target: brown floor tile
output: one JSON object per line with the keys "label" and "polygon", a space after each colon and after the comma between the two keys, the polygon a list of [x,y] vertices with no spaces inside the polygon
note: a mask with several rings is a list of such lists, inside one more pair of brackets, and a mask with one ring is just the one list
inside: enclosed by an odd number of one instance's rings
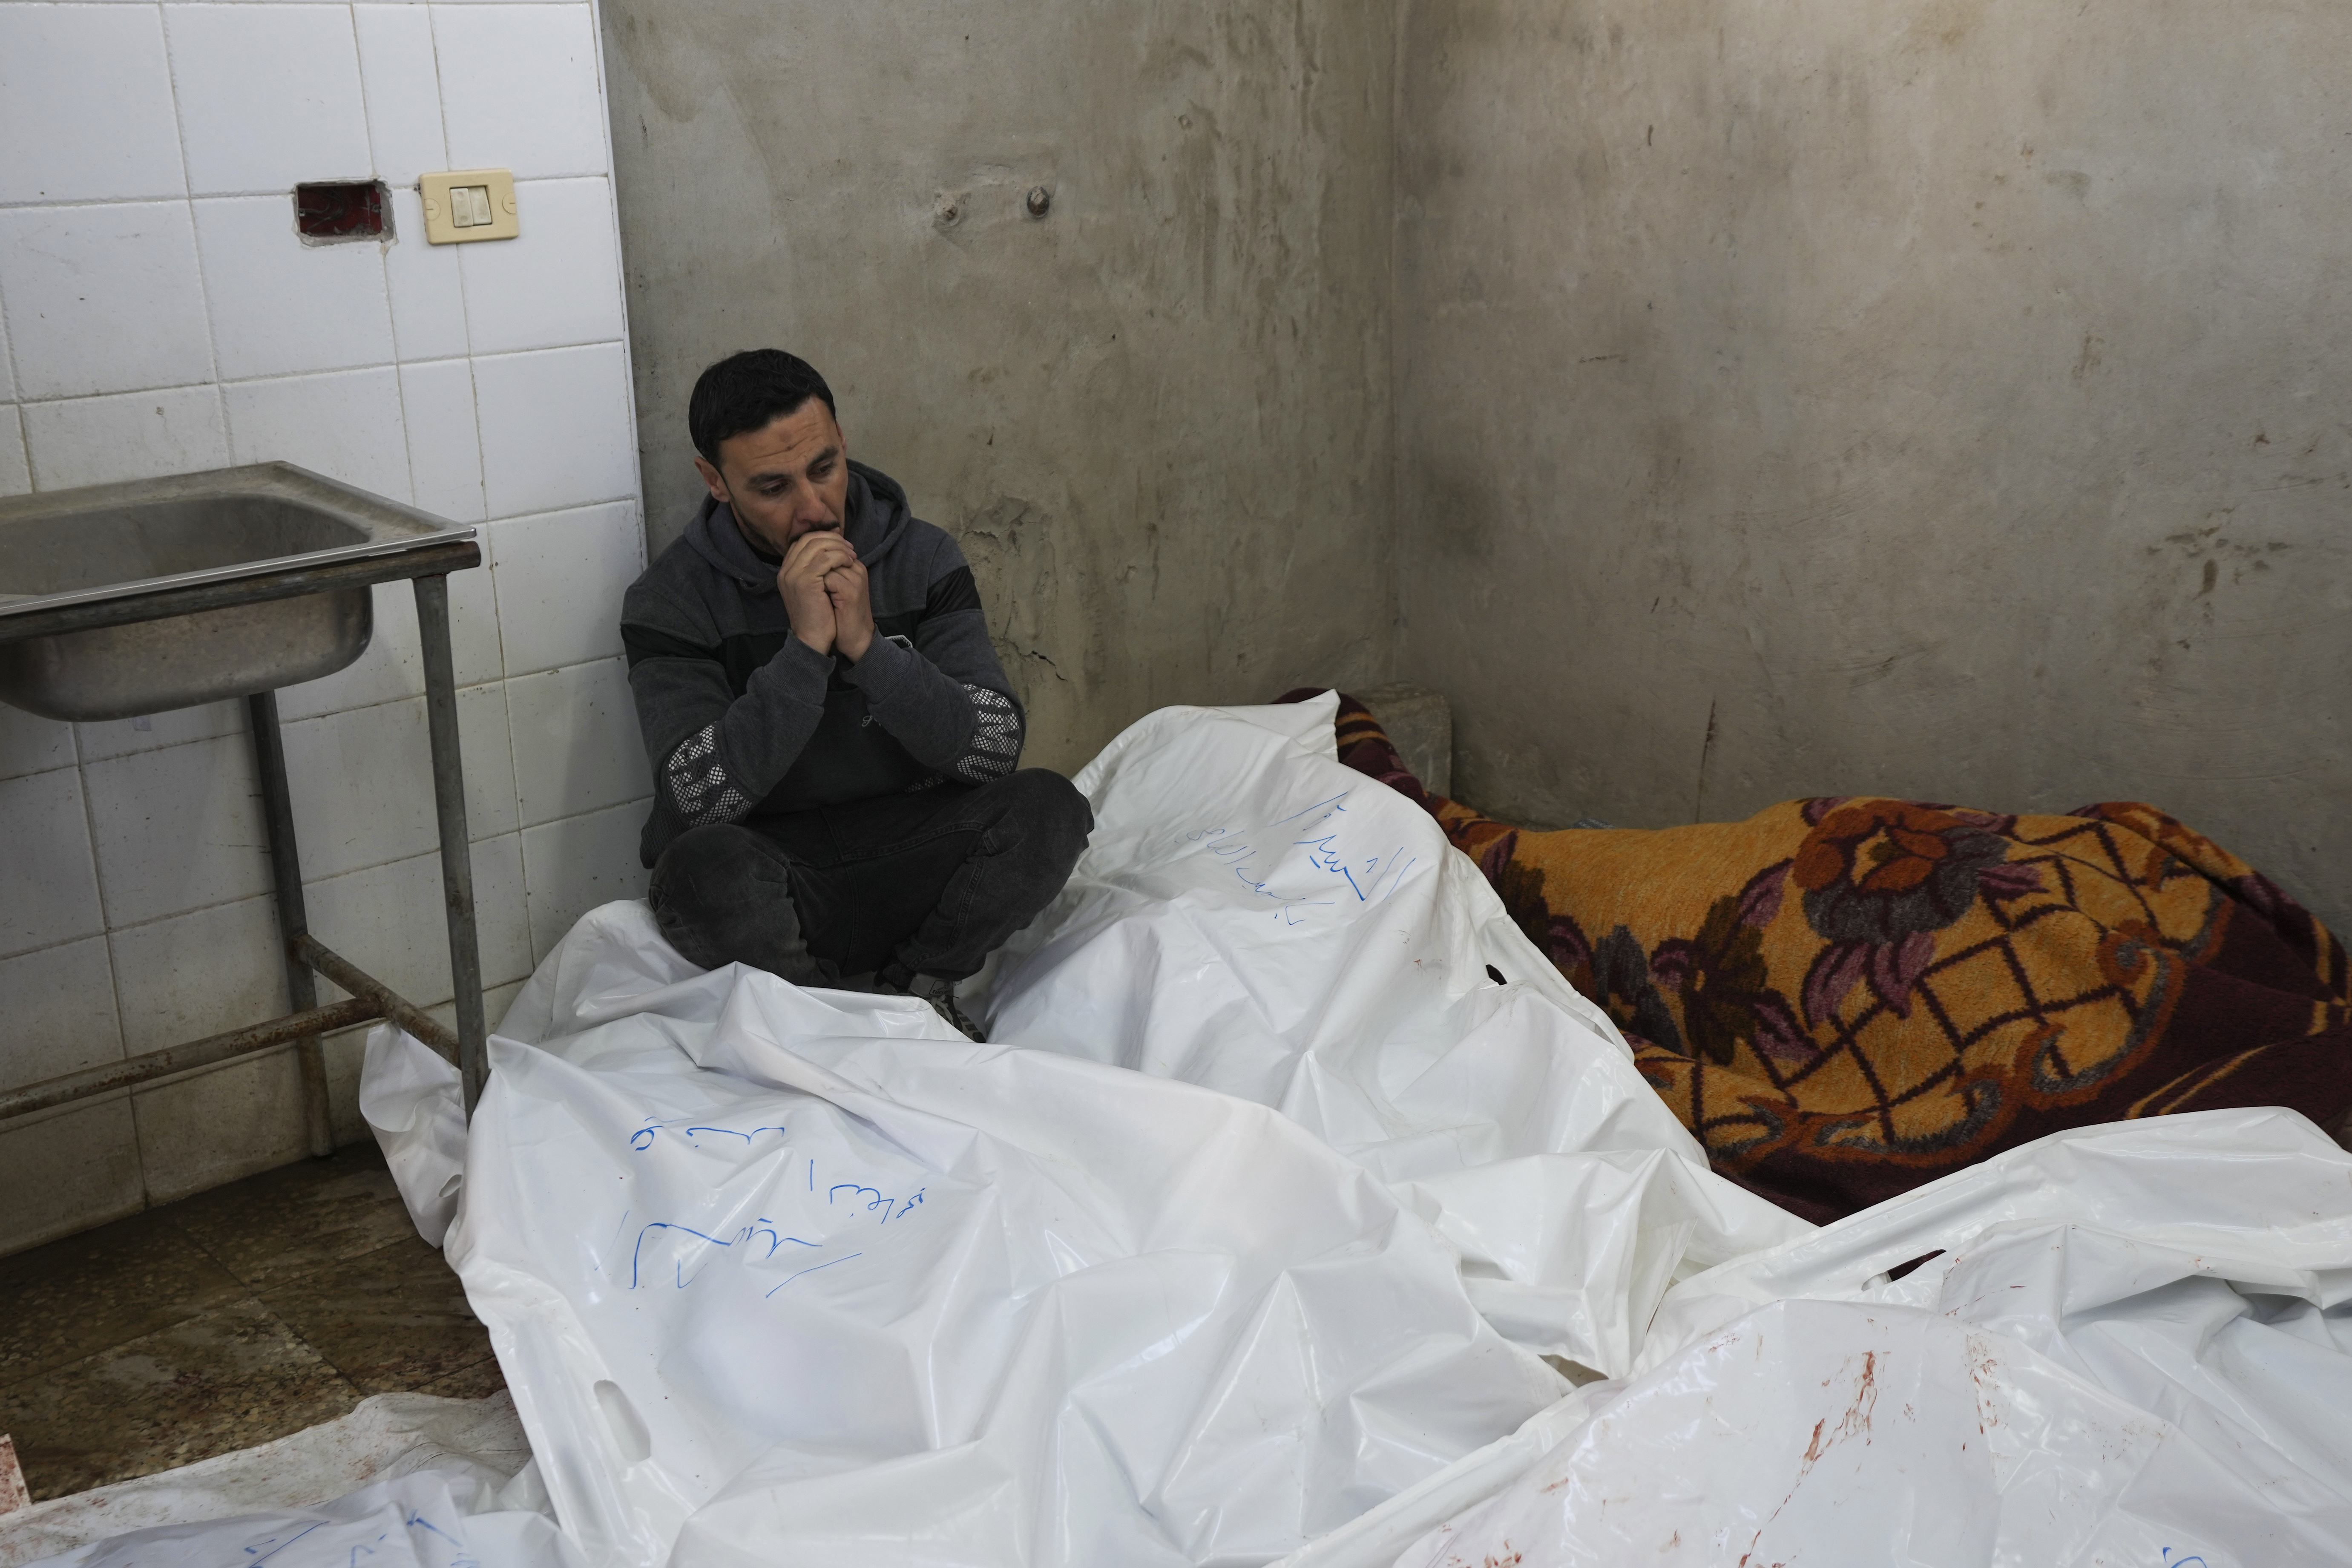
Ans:
{"label": "brown floor tile", "polygon": [[0,1389],[0,1430],[11,1431],[35,1500],[44,1500],[188,1463],[281,1436],[346,1412],[359,1400],[357,1391],[258,1303],[247,1300],[215,1308],[53,1373]]}
{"label": "brown floor tile", "polygon": [[420,1387],[414,1392],[449,1398],[480,1399],[505,1389],[507,1385],[500,1366],[493,1356]]}
{"label": "brown floor tile", "polygon": [[416,1234],[378,1149],[372,1142],[344,1149],[324,1160],[306,1160],[198,1194],[153,1212],[173,1221],[236,1278],[257,1289],[275,1286],[317,1268],[366,1254]]}
{"label": "brown floor tile", "polygon": [[247,1290],[175,1226],[151,1212],[0,1259],[0,1388],[52,1371],[247,1294]]}
{"label": "brown floor tile", "polygon": [[404,1242],[324,1268],[259,1294],[260,1300],[364,1394],[412,1391],[490,1357],[488,1333],[467,1308],[461,1284],[440,1253],[412,1233]]}

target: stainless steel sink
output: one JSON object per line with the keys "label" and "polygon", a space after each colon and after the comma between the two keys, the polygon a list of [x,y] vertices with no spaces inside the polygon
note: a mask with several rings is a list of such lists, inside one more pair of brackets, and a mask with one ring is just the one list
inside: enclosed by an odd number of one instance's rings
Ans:
{"label": "stainless steel sink", "polygon": [[[299,1062],[309,1145],[320,1156],[334,1148],[321,1037],[372,1017],[388,1017],[420,1038],[456,1050],[469,1115],[488,1072],[447,577],[482,563],[476,532],[287,465],[266,465],[0,500],[0,700],[60,720],[113,719],[244,694],[292,1012],[278,1018],[0,1092],[0,1121],[293,1043]],[[373,585],[406,581],[415,606],[456,1020],[452,1032],[310,935],[276,689],[326,674],[353,660],[370,641]],[[318,1005],[318,974],[352,994],[345,1001]]]}
{"label": "stainless steel sink", "polygon": [[[425,550],[474,538],[474,528],[451,525],[420,511],[280,462],[0,500],[0,700],[58,721],[128,718],[318,679],[352,663],[368,647],[373,628],[371,587],[320,568]],[[110,624],[7,639],[8,624],[67,607],[111,605]],[[205,602],[217,606],[125,621],[121,603],[151,596],[159,606]]]}

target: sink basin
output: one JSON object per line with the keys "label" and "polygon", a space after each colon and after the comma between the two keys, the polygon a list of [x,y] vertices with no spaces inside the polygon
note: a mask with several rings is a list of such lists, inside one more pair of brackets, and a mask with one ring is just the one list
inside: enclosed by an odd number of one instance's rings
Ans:
{"label": "sink basin", "polygon": [[[268,582],[331,563],[396,554],[471,538],[475,531],[284,463],[266,464],[0,500],[0,638],[12,619],[62,606],[102,604],[197,585]],[[0,642],[0,700],[58,721],[93,721],[141,715],[299,684],[346,667],[367,648],[373,631],[372,590],[363,584]]]}

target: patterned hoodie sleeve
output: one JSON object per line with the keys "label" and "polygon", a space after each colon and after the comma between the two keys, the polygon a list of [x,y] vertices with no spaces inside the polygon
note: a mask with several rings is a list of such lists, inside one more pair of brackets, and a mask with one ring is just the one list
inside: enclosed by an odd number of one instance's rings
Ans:
{"label": "patterned hoodie sleeve", "polygon": [[965,684],[964,690],[973,706],[976,721],[971,736],[950,770],[969,782],[982,783],[1008,774],[1016,767],[1024,742],[1024,716],[1011,696],[985,686]]}
{"label": "patterned hoodie sleeve", "polygon": [[971,571],[951,538],[934,530],[936,552],[922,617],[908,640],[877,639],[845,678],[864,690],[875,718],[917,761],[943,775],[971,784],[984,784],[1012,773],[1017,765],[1025,738],[1025,720],[989,639],[985,617]]}

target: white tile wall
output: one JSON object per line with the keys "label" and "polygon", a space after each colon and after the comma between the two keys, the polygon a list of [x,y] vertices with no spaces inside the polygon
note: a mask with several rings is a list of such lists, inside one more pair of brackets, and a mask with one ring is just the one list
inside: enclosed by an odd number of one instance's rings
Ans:
{"label": "white tile wall", "polygon": [[288,192],[298,181],[366,178],[373,167],[352,11],[348,5],[205,4],[165,5],[164,11],[189,186],[194,195]]}
{"label": "white tile wall", "polygon": [[220,374],[227,381],[390,364],[394,351],[389,298],[380,247],[366,245],[305,246],[296,231],[288,197],[281,192],[266,195],[203,199],[194,203],[199,247],[206,274],[210,326]]}
{"label": "white tile wall", "polygon": [[617,657],[622,653],[618,625],[621,594],[631,578],[630,564],[642,550],[642,531],[633,508],[625,503],[610,504],[499,521],[489,530],[489,558],[497,597],[506,674],[518,676]]}
{"label": "white tile wall", "polygon": [[20,397],[40,399],[185,384],[212,379],[213,367],[190,205],[183,202],[0,209],[0,309],[5,309]]}
{"label": "white tile wall", "polygon": [[431,7],[442,89],[443,115],[452,168],[505,167],[522,179],[609,174],[609,138],[601,97],[595,24],[589,5],[473,4]]}
{"label": "white tile wall", "polygon": [[222,390],[227,414],[232,460],[239,464],[282,459],[404,503],[413,499],[397,367],[388,364],[317,375],[225,384]]}
{"label": "white tile wall", "polygon": [[164,1204],[251,1173],[297,1161],[307,1152],[297,1060],[290,1047],[281,1052],[235,1059],[220,1067],[135,1089],[131,1096],[141,1167],[149,1204]]}
{"label": "white tile wall", "polygon": [[650,770],[642,748],[604,745],[599,736],[605,728],[634,726],[634,710],[623,659],[614,658],[508,679],[507,694],[521,820],[529,827],[651,796]]}
{"label": "white tile wall", "polygon": [[532,948],[535,958],[544,958],[583,912],[615,899],[642,896],[645,876],[638,860],[638,840],[646,813],[641,805],[634,805],[567,817],[525,829],[521,837]]}
{"label": "white tile wall", "polygon": [[69,489],[85,485],[162,476],[225,466],[228,459],[227,436],[218,387],[206,384],[26,405],[22,413],[33,483],[42,489]]}
{"label": "white tile wall", "polygon": [[624,369],[625,347],[619,342],[476,359],[475,384],[488,501],[492,517],[551,510],[614,499],[634,476],[633,411]]}
{"label": "white tile wall", "polygon": [[73,725],[74,747],[82,763],[242,732],[242,705],[235,700],[226,700],[138,718]]}
{"label": "white tile wall", "polygon": [[80,1070],[118,1058],[121,1039],[106,939],[95,935],[0,961],[0,1016],[7,1019],[12,1050],[22,1053],[27,1075],[35,1079]]}
{"label": "white tile wall", "polygon": [[352,13],[356,28],[369,138],[376,168],[389,180],[404,180],[416,173],[449,167],[429,11],[424,5],[354,5]]}
{"label": "white tile wall", "polygon": [[277,956],[274,900],[255,896],[133,926],[112,933],[110,944],[124,1024],[122,1037],[129,1055],[151,1051],[268,1016],[285,1007],[284,970]]}
{"label": "white tile wall", "polygon": [[73,1105],[18,1121],[0,1139],[0,1188],[10,1194],[7,1217],[9,1235],[25,1246],[92,1226],[138,1210],[145,1201],[146,1191],[131,1102],[127,1094]]}
{"label": "white tile wall", "polygon": [[473,352],[488,353],[614,342],[621,328],[622,315],[614,215],[607,180],[594,178],[525,182],[517,185],[518,216],[554,247],[533,251],[518,246],[476,245],[458,247]]}
{"label": "white tile wall", "polygon": [[[31,488],[30,473],[22,436],[20,418],[12,418],[0,413],[0,497],[27,493]],[[17,412],[10,408],[9,415]]]}
{"label": "white tile wall", "polygon": [[72,727],[0,703],[0,781],[72,765],[75,760]]}
{"label": "white tile wall", "polygon": [[502,682],[459,689],[458,716],[462,755],[467,759],[467,817],[469,835],[478,839],[508,833],[520,826],[506,690]]}
{"label": "white tile wall", "polygon": [[[186,191],[159,8],[151,5],[22,5],[0,8],[0,204],[174,196]],[[61,136],[55,132],[60,125],[105,125],[106,134]]]}
{"label": "white tile wall", "polygon": [[[392,191],[393,226],[397,240],[383,252],[398,356],[404,363],[463,356],[469,350],[458,258],[462,246],[432,247],[417,242],[425,228],[421,199],[414,188],[396,187]],[[535,227],[529,233],[510,244],[532,243],[540,238]]]}
{"label": "white tile wall", "polygon": [[[453,633],[485,986],[494,1021],[532,964],[587,907],[643,890],[635,847],[650,787],[617,655],[618,595],[644,560],[607,130],[591,1],[0,3],[0,495],[281,458],[484,530],[485,566],[451,579]],[[258,1019],[286,1005],[244,709],[234,700],[135,720],[67,726],[0,707],[0,1086],[31,1082]],[[313,929],[358,963],[446,1016],[449,985],[412,593],[405,584],[377,588],[373,646],[351,668],[278,694]],[[0,1125],[0,1254],[302,1155],[298,1073],[283,1051]],[[515,173],[522,237],[485,246],[427,247],[415,183],[423,172],[484,165]],[[314,247],[296,235],[290,187],[299,181],[376,178],[391,186],[391,240]],[[354,1106],[358,1030],[328,1042],[338,1134],[363,1136]]]}
{"label": "white tile wall", "polygon": [[294,804],[295,826],[306,875],[331,876],[427,852],[437,843],[424,702],[421,699],[352,710],[282,726],[289,773],[305,780],[306,789]]}
{"label": "white tile wall", "polygon": [[[433,995],[446,988],[446,934],[440,915],[440,869],[437,851],[322,881],[307,894],[311,922],[320,940],[341,951],[376,951],[394,955],[375,976],[407,995]],[[471,854],[475,894],[483,927],[480,958],[485,986],[493,987],[526,978],[534,964],[524,918],[525,891],[520,836],[510,833],[476,842]],[[341,991],[322,980],[320,995],[341,997]]]}
{"label": "white tile wall", "polygon": [[0,783],[0,863],[10,869],[7,899],[0,907],[0,955],[19,953],[96,933],[104,929],[94,864],[90,854],[81,777],[74,769],[60,769]]}
{"label": "white tile wall", "polygon": [[480,444],[470,362],[461,358],[401,366],[400,388],[416,505],[433,514],[461,521],[479,521],[486,517]]}
{"label": "white tile wall", "polygon": [[[498,679],[504,673],[496,617],[494,589],[490,573],[483,569],[453,575],[449,588],[453,656],[457,680],[461,687]],[[414,638],[414,595],[397,611]],[[485,566],[488,559],[487,546],[484,554]]]}
{"label": "white tile wall", "polygon": [[252,755],[244,735],[232,733],[205,742],[146,751],[84,765],[92,837],[109,928],[130,925],[265,892],[271,885],[264,851],[264,829]]}

